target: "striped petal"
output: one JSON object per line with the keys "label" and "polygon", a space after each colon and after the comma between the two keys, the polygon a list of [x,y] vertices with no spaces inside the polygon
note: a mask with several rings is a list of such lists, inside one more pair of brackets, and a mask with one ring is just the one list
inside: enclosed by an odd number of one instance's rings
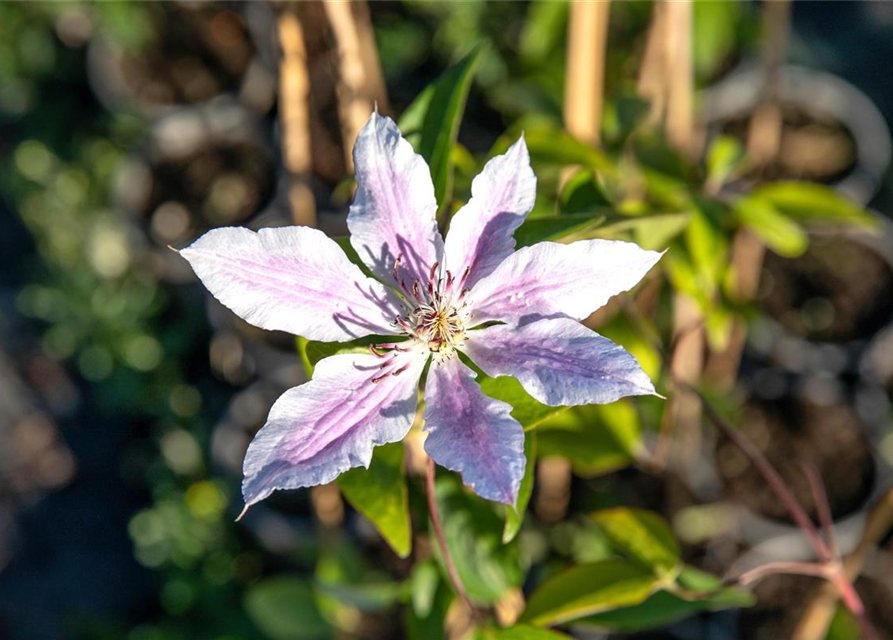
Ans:
{"label": "striped petal", "polygon": [[312,340],[329,341],[346,341],[372,334],[391,334],[395,332],[391,323],[400,311],[400,302],[392,291],[378,282],[365,276],[356,265],[352,264],[339,246],[319,230],[294,226],[290,227],[262,229],[258,232],[238,227],[219,228],[208,232],[180,253],[190,264],[207,289],[222,303],[248,322],[264,329],[286,331]]}
{"label": "striped petal", "polygon": [[485,499],[514,505],[526,465],[523,427],[509,414],[512,408],[509,404],[486,396],[475,381],[475,373],[454,356],[442,362],[432,362],[426,384],[425,430],[429,433],[425,443],[425,450],[435,462],[462,475],[463,482]]}
{"label": "striped petal", "polygon": [[470,288],[480,279],[488,275],[507,257],[514,251],[515,243],[513,233],[522,223],[533,207],[535,201],[536,179],[531,167],[528,150],[522,136],[505,154],[492,158],[472,183],[472,199],[453,216],[445,243],[446,268],[459,278],[469,268],[469,273],[464,285]]}
{"label": "striped petal", "polygon": [[539,402],[552,406],[611,403],[625,396],[654,394],[654,388],[649,378],[632,355],[616,344],[577,322],[566,318],[539,320],[522,326],[498,325],[470,332],[462,350],[489,376],[512,376],[517,378],[526,391]]}
{"label": "striped petal", "polygon": [[354,149],[354,157],[358,190],[348,216],[351,244],[372,273],[387,283],[394,283],[394,272],[411,287],[414,280],[427,282],[432,266],[442,259],[443,241],[436,224],[437,205],[429,169],[424,160],[401,135],[395,122],[374,112],[358,136]]}
{"label": "striped petal", "polygon": [[418,383],[426,359],[419,352],[400,354],[402,360],[393,364],[393,371],[406,366],[398,375],[389,375],[375,383],[371,380],[381,374],[381,359],[371,355],[349,354],[332,356],[318,363],[312,380],[283,394],[272,407],[266,423],[250,444],[243,465],[244,478],[242,489],[245,502],[249,506],[265,498],[275,490],[314,486],[330,482],[343,472],[353,467],[370,465],[373,447],[401,440],[411,428],[418,401]]}
{"label": "striped petal", "polygon": [[632,243],[603,240],[584,240],[565,245],[551,242],[543,242],[518,250],[507,258],[489,275],[476,284],[468,296],[468,305],[476,323],[492,320],[516,321],[526,316],[551,316],[562,315],[581,320],[606,303],[612,296],[629,289],[639,282],[660,258],[662,253],[644,250]]}

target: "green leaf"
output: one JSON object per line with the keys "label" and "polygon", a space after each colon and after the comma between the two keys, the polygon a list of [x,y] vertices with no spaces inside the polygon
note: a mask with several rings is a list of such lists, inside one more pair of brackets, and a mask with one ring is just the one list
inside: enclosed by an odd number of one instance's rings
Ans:
{"label": "green leaf", "polygon": [[431,612],[438,586],[441,582],[439,572],[435,563],[430,558],[416,564],[413,568],[409,581],[411,602],[413,612],[421,618],[427,617]]}
{"label": "green leaf", "polygon": [[625,218],[615,217],[594,231],[593,237],[634,241],[643,248],[650,250],[661,250],[666,249],[671,240],[683,232],[690,222],[692,216],[691,212],[650,215],[646,216]]}
{"label": "green leaf", "polygon": [[493,505],[465,492],[454,476],[442,474],[438,478],[435,493],[446,543],[460,579],[472,601],[482,605],[492,605],[509,589],[520,586],[524,576],[517,540],[507,544],[502,544],[503,520],[494,509]]}
{"label": "green leaf", "polygon": [[376,447],[373,452],[373,457],[369,468],[356,467],[343,473],[337,479],[338,485],[348,502],[374,524],[383,537],[399,557],[407,558],[411,550],[411,528],[407,488],[403,465],[404,451],[402,441]]}
{"label": "green leaf", "polygon": [[370,353],[369,346],[382,341],[380,337],[371,336],[344,343],[335,342],[331,343],[312,341],[297,336],[297,348],[307,375],[311,377],[317,363],[321,360],[330,356],[351,353]]}
{"label": "green leaf", "polygon": [[532,162],[562,165],[578,165],[595,169],[599,171],[614,173],[615,170],[610,160],[598,149],[580,141],[563,129],[552,124],[540,122],[524,123],[524,135],[531,157]]}
{"label": "green leaf", "polygon": [[796,257],[802,254],[808,246],[808,236],[803,228],[788,216],[783,214],[766,198],[753,196],[736,200],[733,204],[733,208],[740,223],[764,241],[766,245],[779,255],[787,257]]}
{"label": "green leaf", "polygon": [[601,475],[626,467],[634,462],[640,446],[640,432],[638,416],[631,402],[622,401],[606,405],[595,405],[572,408],[557,425],[554,421],[540,428],[538,434],[538,453],[539,457],[558,456],[567,458],[578,475],[587,476]]}
{"label": "green leaf", "polygon": [[452,185],[452,170],[451,151],[456,141],[467,98],[475,71],[481,56],[481,49],[477,48],[448,70],[430,87],[423,91],[409,107],[400,122],[402,131],[404,126],[411,133],[418,130],[420,134],[415,145],[418,152],[429,163],[437,201],[441,206],[445,206],[451,197]]}
{"label": "green leaf", "polygon": [[637,604],[645,600],[659,586],[659,582],[651,572],[638,566],[619,559],[608,559],[572,567],[555,575],[544,582],[530,597],[527,608],[522,616],[522,621],[541,626],[561,624],[598,613]]}
{"label": "green leaf", "polygon": [[744,149],[738,139],[731,136],[719,136],[712,144],[708,152],[706,161],[707,177],[707,182],[715,188],[720,187],[744,168],[746,158]]}
{"label": "green leaf", "polygon": [[385,610],[396,604],[400,595],[400,586],[396,583],[388,582],[369,584],[332,583],[321,581],[316,583],[316,589],[322,594],[335,600],[340,603],[354,608],[362,612],[376,612]]}
{"label": "green leaf", "polygon": [[782,213],[805,223],[826,223],[849,224],[869,228],[877,228],[879,224],[878,220],[868,212],[851,203],[828,186],[807,182],[785,181],[765,185],[758,188],[753,192],[754,196],[766,199]]}
{"label": "green leaf", "polygon": [[675,537],[666,522],[658,515],[645,510],[621,507],[596,511],[589,516],[595,522],[612,544],[619,552],[649,569],[660,579],[674,579],[680,568],[680,549]]}
{"label": "green leaf", "polygon": [[532,218],[528,218],[514,233],[518,248],[532,245],[542,241],[571,241],[595,237],[599,226],[605,221],[605,215],[579,214],[577,215],[564,215]]}
{"label": "green leaf", "polygon": [[502,543],[508,543],[513,540],[521,528],[534,485],[535,467],[537,443],[537,431],[532,431],[525,434],[525,453],[526,462],[525,473],[521,482],[517,502],[514,508],[506,506],[506,520],[502,538]]}
{"label": "green leaf", "polygon": [[515,378],[504,376],[492,378],[479,375],[478,380],[483,391],[486,395],[506,402],[513,407],[511,414],[527,431],[535,428],[547,420],[567,411],[570,407],[562,406],[549,406],[538,402],[527,393]]}
{"label": "green leaf", "polygon": [[247,614],[258,628],[271,640],[312,640],[328,638],[332,635],[330,627],[316,608],[312,589],[306,581],[293,577],[275,577],[260,581],[248,589],[244,603]]}
{"label": "green leaf", "polygon": [[754,603],[754,597],[747,592],[737,589],[728,589],[701,599],[686,599],[667,591],[659,591],[640,604],[634,606],[601,613],[579,620],[576,624],[596,627],[613,631],[629,633],[662,627],[697,613],[749,606]]}
{"label": "green leaf", "polygon": [[520,57],[528,64],[540,62],[560,45],[564,36],[568,12],[568,3],[554,0],[533,0],[528,7],[520,37],[519,50]]}
{"label": "green leaf", "polygon": [[483,640],[572,640],[569,636],[557,632],[528,625],[521,624],[512,627],[503,629],[488,627],[480,630],[479,637]]}

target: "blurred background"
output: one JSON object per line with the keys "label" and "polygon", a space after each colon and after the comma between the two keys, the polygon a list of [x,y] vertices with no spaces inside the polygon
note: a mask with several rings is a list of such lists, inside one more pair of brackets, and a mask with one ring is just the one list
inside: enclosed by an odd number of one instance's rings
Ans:
{"label": "blurred background", "polygon": [[[312,224],[341,236],[352,191],[350,149],[373,105],[395,117],[450,66],[482,44],[453,158],[456,194],[464,194],[486,156],[519,131],[547,127],[609,150],[622,167],[630,120],[656,95],[646,69],[656,7],[647,2],[612,2],[602,52],[569,41],[576,9],[561,1],[433,3],[408,0],[365,4],[188,2],[0,3],[0,637],[9,640],[103,639],[152,640],[427,639],[462,636],[462,621],[448,611],[448,586],[438,582],[423,524],[417,527],[415,560],[399,560],[333,487],[277,495],[238,525],[240,468],[245,447],[279,393],[307,379],[292,337],[253,329],[213,301],[175,252],[214,226]],[[787,177],[828,185],[879,217],[881,233],[814,232],[808,251],[769,251],[755,260],[747,332],[728,330],[739,353],[706,362],[720,403],[737,411],[740,426],[772,459],[811,510],[810,493],[791,458],[806,458],[822,473],[844,548],[868,548],[858,586],[883,637],[893,637],[893,556],[886,542],[891,523],[882,511],[867,541],[864,526],[888,497],[893,451],[890,398],[893,391],[893,248],[889,118],[893,112],[888,60],[893,56],[893,2],[782,2],[695,2],[691,32],[691,118],[682,143],[695,158],[716,139],[737,140],[757,161],[742,178],[749,185]],[[688,560],[720,576],[753,561],[789,557],[798,551],[783,510],[736,449],[705,433],[678,431],[682,445],[659,470],[638,460],[569,459],[556,440],[540,462],[531,511],[511,560],[525,572],[596,556],[605,544],[579,515],[598,505],[633,504],[655,509],[671,520]],[[820,584],[812,578],[775,577],[759,584],[757,607],[697,615],[640,638],[789,638]],[[531,147],[540,186],[538,209],[574,211],[574,200],[562,189],[574,154],[560,157],[561,137]],[[497,604],[509,620],[526,583],[505,570],[497,553],[480,557],[506,585]],[[599,54],[604,90],[594,101],[576,98],[566,84],[595,65]],[[643,443],[664,448],[659,409],[647,407],[640,417]],[[424,522],[423,492],[413,479],[409,499],[417,522]],[[854,638],[845,620],[833,622],[829,637]],[[407,589],[428,599],[404,614]],[[582,630],[578,637],[607,638],[605,630]],[[608,336],[627,345],[619,324]],[[586,128],[595,107],[601,126]]]}

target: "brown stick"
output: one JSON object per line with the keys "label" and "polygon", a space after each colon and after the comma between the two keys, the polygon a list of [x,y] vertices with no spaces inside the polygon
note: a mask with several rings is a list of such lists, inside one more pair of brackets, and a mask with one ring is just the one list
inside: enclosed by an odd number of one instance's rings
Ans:
{"label": "brown stick", "polygon": [[[326,0],[323,5],[334,34],[339,62],[339,75],[337,84],[338,104],[346,164],[351,171],[353,166],[352,150],[357,137],[372,111],[375,98],[370,90],[377,80],[370,76],[370,70],[378,67],[378,56],[373,43],[372,52],[368,51],[368,43],[362,34],[363,24],[357,17],[357,10],[362,4],[368,18],[368,8],[364,3],[339,0]],[[380,68],[376,78],[381,82]],[[374,60],[368,59],[374,55]]]}
{"label": "brown stick", "polygon": [[794,574],[826,578],[830,578],[829,568],[826,564],[810,562],[801,562],[780,561],[765,564],[745,572],[732,580],[728,581],[729,584],[735,584],[746,586],[771,575],[787,575]]}
{"label": "brown stick", "polygon": [[451,582],[458,596],[468,608],[474,617],[478,616],[478,611],[471,601],[459,577],[446,543],[436,503],[435,490],[435,463],[429,456],[427,466],[426,486],[428,506],[432,524],[438,545]]}
{"label": "brown stick", "polygon": [[690,155],[693,151],[694,112],[693,107],[694,72],[692,56],[693,28],[693,7],[690,0],[676,0],[662,4],[666,13],[665,45],[667,49],[667,99],[666,130],[669,141],[685,155]]}
{"label": "brown stick", "polygon": [[294,224],[316,226],[316,212],[315,199],[310,185],[312,170],[312,154],[310,132],[309,100],[310,86],[305,43],[299,18],[292,5],[287,5],[280,14],[277,25],[282,57],[280,67],[279,109],[283,133],[282,149],[285,168],[288,173],[287,195]]}
{"label": "brown stick", "polygon": [[603,103],[603,93],[606,47],[610,9],[610,0],[601,0],[590,2],[576,1],[571,3],[568,30],[568,41],[566,57],[566,76],[564,94],[564,120],[567,131],[581,140],[597,146],[600,138]]}

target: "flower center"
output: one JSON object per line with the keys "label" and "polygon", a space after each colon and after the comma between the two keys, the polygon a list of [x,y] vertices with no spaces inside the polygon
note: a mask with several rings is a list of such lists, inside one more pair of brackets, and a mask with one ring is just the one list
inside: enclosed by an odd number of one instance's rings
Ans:
{"label": "flower center", "polygon": [[390,375],[397,375],[408,367],[394,368],[391,363],[396,364],[393,352],[404,352],[421,349],[433,355],[439,361],[452,357],[454,350],[465,340],[465,328],[469,320],[465,300],[469,290],[462,288],[468,276],[469,267],[458,280],[447,270],[442,278],[438,274],[439,263],[433,264],[425,287],[418,279],[410,287],[397,274],[402,257],[401,253],[394,264],[394,280],[403,293],[402,299],[407,313],[395,318],[394,323],[408,339],[404,342],[378,344],[370,347],[373,354],[385,360],[381,366],[382,374],[372,379],[375,383]]}

